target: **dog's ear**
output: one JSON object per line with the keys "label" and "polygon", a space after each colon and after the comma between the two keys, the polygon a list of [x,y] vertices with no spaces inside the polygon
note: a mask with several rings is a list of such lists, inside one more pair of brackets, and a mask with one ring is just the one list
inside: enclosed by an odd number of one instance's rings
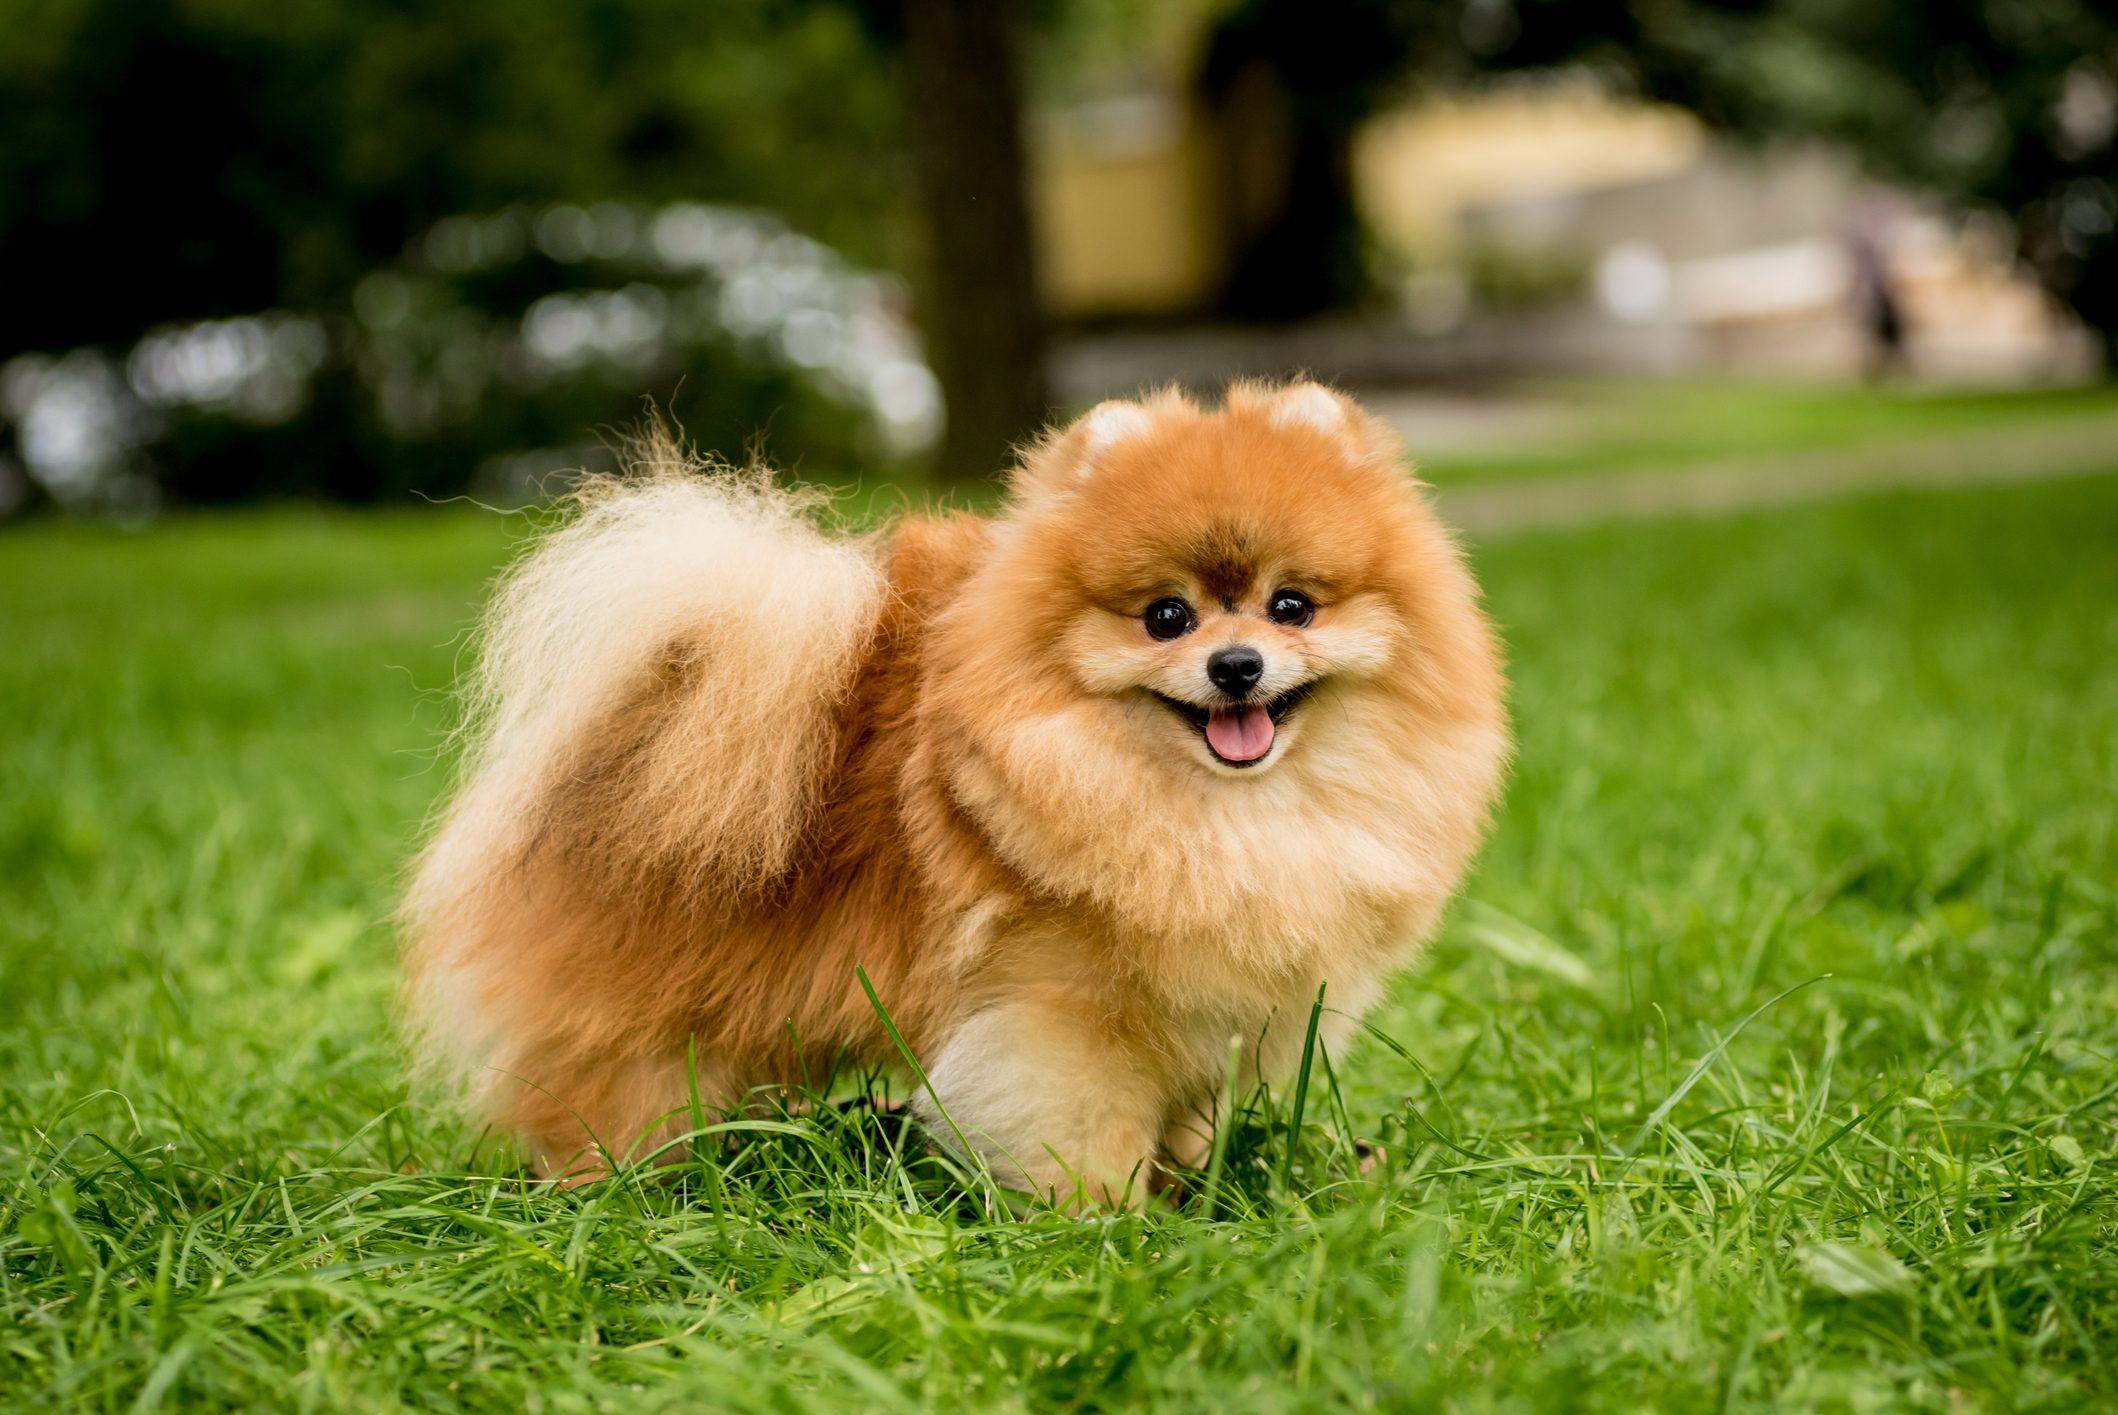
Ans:
{"label": "dog's ear", "polygon": [[1359,410],[1349,399],[1322,384],[1309,380],[1300,380],[1266,393],[1263,399],[1263,410],[1269,422],[1278,427],[1300,427],[1332,435],[1343,435],[1360,416]]}
{"label": "dog's ear", "polygon": [[1337,440],[1354,459],[1397,473],[1404,468],[1407,452],[1395,427],[1365,411],[1350,397],[1314,380],[1301,379],[1283,384],[1248,382],[1231,385],[1226,402],[1230,412],[1261,418],[1273,427],[1319,434]]}
{"label": "dog's ear", "polygon": [[1054,429],[1025,451],[1008,481],[1018,497],[1061,493],[1089,482],[1123,445],[1146,438],[1155,428],[1158,418],[1175,411],[1197,411],[1181,394],[1171,390],[1138,401],[1118,399],[1102,401],[1062,428]]}

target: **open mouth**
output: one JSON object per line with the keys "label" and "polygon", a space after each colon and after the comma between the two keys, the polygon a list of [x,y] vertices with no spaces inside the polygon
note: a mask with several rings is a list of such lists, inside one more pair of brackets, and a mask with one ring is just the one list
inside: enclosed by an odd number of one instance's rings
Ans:
{"label": "open mouth", "polygon": [[1249,702],[1205,708],[1156,692],[1156,697],[1201,734],[1213,755],[1225,765],[1240,768],[1252,766],[1266,758],[1274,746],[1278,722],[1313,691],[1314,683],[1306,683],[1263,703]]}

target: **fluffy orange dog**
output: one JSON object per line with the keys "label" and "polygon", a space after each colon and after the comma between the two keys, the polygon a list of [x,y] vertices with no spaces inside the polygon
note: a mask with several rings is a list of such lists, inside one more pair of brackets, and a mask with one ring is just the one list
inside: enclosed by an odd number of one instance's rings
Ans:
{"label": "fluffy orange dog", "polygon": [[1337,1042],[1428,935],[1480,838],[1508,755],[1502,676],[1471,577],[1381,425],[1331,390],[1237,385],[1217,411],[1172,395],[1102,405],[1026,453],[998,516],[916,516],[871,539],[830,536],[763,476],[702,469],[658,442],[628,477],[590,484],[570,522],[542,539],[497,592],[470,695],[473,735],[461,783],[421,861],[408,904],[412,1004],[427,1057],[464,1081],[483,1113],[524,1136],[543,1172],[581,1177],[682,1130],[691,1063],[708,1098],[732,1108],[749,1088],[799,1078],[798,1055],[897,1059],[854,970],[863,965],[954,1123],[1004,1180],[1069,1203],[1134,1200],[1164,1161],[1197,1162],[1235,1038],[1247,1076],[1281,1076],[1297,1065],[1318,984],[1331,987],[1324,1037]]}

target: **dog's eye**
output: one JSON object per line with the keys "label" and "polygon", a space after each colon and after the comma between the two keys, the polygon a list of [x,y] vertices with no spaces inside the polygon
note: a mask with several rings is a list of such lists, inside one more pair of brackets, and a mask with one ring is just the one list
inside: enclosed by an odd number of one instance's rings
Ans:
{"label": "dog's eye", "polygon": [[1172,640],[1188,632],[1194,624],[1191,608],[1179,598],[1166,598],[1151,603],[1143,613],[1143,622],[1150,635],[1159,640]]}
{"label": "dog's eye", "polygon": [[1306,627],[1314,617],[1314,606],[1311,600],[1301,592],[1289,589],[1282,589],[1273,595],[1269,604],[1268,615],[1274,623],[1295,627]]}

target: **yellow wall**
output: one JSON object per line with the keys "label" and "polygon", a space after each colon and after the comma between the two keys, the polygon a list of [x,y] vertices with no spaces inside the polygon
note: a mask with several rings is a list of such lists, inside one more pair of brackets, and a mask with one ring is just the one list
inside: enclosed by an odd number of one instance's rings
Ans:
{"label": "yellow wall", "polygon": [[1466,207],[1497,200],[1561,195],[1670,175],[1688,168],[1704,154],[1705,136],[1697,121],[1678,109],[1610,99],[1584,84],[1552,84],[1428,101],[1383,114],[1368,124],[1356,141],[1354,157],[1356,195],[1369,228],[1386,247],[1402,251],[1427,251],[1449,244],[1456,219]]}
{"label": "yellow wall", "polygon": [[1211,190],[1205,178],[1205,150],[1188,121],[1160,141],[1117,144],[1049,136],[1035,153],[1032,204],[1037,230],[1041,282],[1048,307],[1063,319],[1115,314],[1172,314],[1197,308],[1211,297],[1218,277],[1217,243],[1212,239]]}
{"label": "yellow wall", "polygon": [[[1197,115],[1150,103],[1135,118],[1122,111],[1044,115],[1032,154],[1032,206],[1039,242],[1040,277],[1049,309],[1060,318],[1179,314],[1200,308],[1210,299],[1222,273],[1224,243],[1216,229],[1222,209],[1213,163]],[[1369,227],[1386,248],[1417,255],[1448,245],[1459,212],[1482,201],[1583,190],[1679,172],[1699,159],[1706,141],[1696,122],[1678,110],[1612,100],[1583,85],[1544,85],[1408,105],[1374,119],[1355,142],[1355,192]]]}

